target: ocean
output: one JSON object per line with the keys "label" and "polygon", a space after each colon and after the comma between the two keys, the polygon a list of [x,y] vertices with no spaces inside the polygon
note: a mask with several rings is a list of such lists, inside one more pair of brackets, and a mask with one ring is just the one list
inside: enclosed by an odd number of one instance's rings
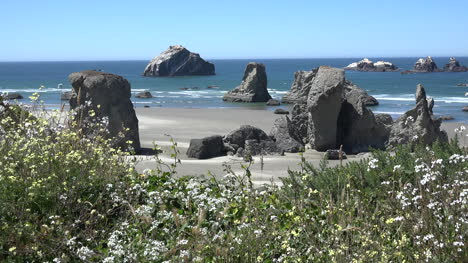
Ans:
{"label": "ocean", "polygon": [[[247,59],[225,60],[208,60],[215,64],[216,76],[165,77],[159,78],[143,77],[142,73],[148,61],[97,61],[75,62],[0,62],[0,93],[7,92],[19,92],[26,98],[20,101],[27,104],[30,95],[34,92],[39,92],[46,105],[51,108],[57,107],[66,102],[60,101],[60,93],[72,89],[67,77],[70,73],[85,70],[99,70],[120,75],[126,78],[131,84],[133,94],[147,90],[153,94],[154,98],[150,99],[131,98],[136,107],[147,105],[154,107],[207,108],[229,108],[238,107],[273,110],[277,107],[269,107],[261,103],[229,103],[221,101],[224,93],[240,84],[246,64],[253,61],[266,64],[269,91],[272,97],[279,99],[289,90],[294,78],[294,72],[300,70],[310,70],[321,65],[327,65],[335,67],[344,67],[353,62],[361,60],[361,58],[337,58],[335,59]],[[452,115],[459,122],[468,122],[468,112],[462,112],[462,108],[468,105],[468,96],[464,97],[468,87],[458,87],[458,83],[468,83],[468,72],[458,73],[426,73],[402,75],[398,72],[362,72],[346,71],[346,78],[359,86],[378,99],[380,105],[371,108],[376,113],[389,113],[395,118],[415,106],[414,94],[417,84],[421,83],[426,89],[427,95],[435,99],[434,115]],[[411,69],[418,57],[413,58],[368,58],[374,61],[381,60],[390,61],[403,70]],[[448,62],[449,57],[435,57],[434,59],[440,69]],[[456,57],[462,64],[468,67],[468,57]],[[46,88],[39,91],[41,85]],[[61,90],[59,84],[63,84]]]}

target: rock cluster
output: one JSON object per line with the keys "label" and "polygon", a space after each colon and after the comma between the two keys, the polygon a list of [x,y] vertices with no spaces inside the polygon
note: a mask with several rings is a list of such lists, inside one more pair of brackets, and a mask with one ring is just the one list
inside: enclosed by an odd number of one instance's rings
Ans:
{"label": "rock cluster", "polygon": [[430,108],[426,97],[426,92],[422,85],[418,84],[416,91],[416,107],[406,112],[392,125],[389,138],[388,145],[393,146],[409,143],[415,141],[425,144],[430,144],[437,140],[446,141],[448,140],[447,135],[445,131],[440,130],[441,120],[435,118],[432,114],[432,108]]}
{"label": "rock cluster", "polygon": [[69,79],[73,87],[73,95],[70,100],[70,106],[77,111],[76,118],[81,127],[88,133],[95,132],[91,129],[87,129],[87,122],[101,121],[104,117],[108,119],[108,128],[110,138],[120,138],[113,142],[114,146],[127,150],[129,146],[136,150],[140,150],[140,144],[138,128],[138,120],[132,103],[130,99],[131,95],[131,88],[129,83],[125,78],[113,74],[94,71],[83,71],[70,74]]}
{"label": "rock cluster", "polygon": [[[374,114],[366,105],[368,97],[367,93],[346,79],[344,70],[326,66],[322,66],[313,71],[296,73],[296,79],[287,99],[295,102],[292,108],[291,116],[282,116],[275,121],[269,135],[257,128],[250,126],[243,126],[227,135],[223,139],[224,145],[217,144],[218,152],[236,154],[240,156],[263,154],[281,154],[285,152],[297,152],[304,151],[306,144],[319,151],[327,151],[328,159],[336,159],[340,153],[344,159],[347,153],[357,153],[369,151],[370,148],[383,149],[401,144],[413,142],[417,138],[419,142],[430,144],[437,140],[447,141],[447,136],[445,132],[440,130],[440,121],[433,116],[432,109],[434,101],[426,96],[424,88],[418,84],[416,95],[416,107],[394,122],[389,114]],[[341,148],[343,152],[337,151]]]}
{"label": "rock cluster", "polygon": [[232,90],[226,93],[223,98],[224,101],[233,102],[266,102],[273,98],[268,94],[267,85],[267,77],[264,65],[258,63],[252,62],[247,65],[245,70],[242,82],[239,86]]}
{"label": "rock cluster", "polygon": [[22,99],[24,98],[21,94],[16,92],[11,92],[13,93],[9,93],[5,95],[3,95],[3,99],[8,100],[13,100]]}
{"label": "rock cluster", "polygon": [[144,76],[158,77],[171,76],[205,75],[215,75],[215,69],[214,64],[208,62],[202,59],[199,54],[191,52],[181,45],[176,45],[174,46],[170,46],[169,49],[163,52],[149,63],[146,67],[143,73]]}
{"label": "rock cluster", "polygon": [[466,67],[462,65],[453,57],[449,58],[449,63],[444,66],[443,70],[438,68],[436,64],[433,60],[429,55],[426,59],[420,58],[415,64],[412,70],[407,70],[402,72],[402,74],[417,73],[443,72],[466,72],[468,71],[468,67]]}
{"label": "rock cluster", "polygon": [[446,72],[466,72],[468,71],[468,67],[466,67],[462,65],[453,57],[451,57],[448,64],[445,65],[443,70]]}
{"label": "rock cluster", "polygon": [[[301,103],[302,104],[307,102],[308,95],[312,85],[312,81],[313,81],[319,69],[317,68],[310,71],[299,71],[295,72],[295,78],[290,90],[287,94],[282,97],[282,103],[289,104]],[[375,106],[379,104],[378,100],[372,96],[367,94],[364,90],[360,89],[366,106]]]}
{"label": "rock cluster", "polygon": [[373,62],[366,58],[358,62],[355,62],[350,64],[343,69],[347,70],[351,70],[369,72],[391,72],[400,71],[398,70],[400,69],[390,62],[382,61]]}
{"label": "rock cluster", "polygon": [[280,149],[273,138],[268,135],[261,129],[248,125],[244,125],[233,131],[223,137],[219,135],[212,136],[199,139],[192,139],[190,142],[189,148],[187,152],[187,156],[192,158],[203,159],[221,156],[228,154],[229,155],[235,155],[242,157],[257,155],[261,155],[282,154],[284,151]]}

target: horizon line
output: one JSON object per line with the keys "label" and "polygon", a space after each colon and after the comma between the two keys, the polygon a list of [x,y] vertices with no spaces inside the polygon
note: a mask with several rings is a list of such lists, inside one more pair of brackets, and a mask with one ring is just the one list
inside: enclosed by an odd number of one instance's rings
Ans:
{"label": "horizon line", "polygon": [[[315,59],[347,59],[382,58],[392,58],[396,59],[401,58],[424,58],[428,56],[362,56],[358,57],[352,56],[345,56],[343,57],[260,57],[254,58],[250,57],[240,58],[202,58],[207,61],[212,60],[272,60],[287,60],[296,59],[300,60]],[[91,59],[87,59],[83,60],[0,60],[0,63],[21,63],[30,62],[34,63],[47,62],[115,62],[138,61],[150,61],[153,59]],[[457,56],[430,56],[436,58],[445,58],[449,57],[462,58],[467,58],[468,55],[461,55]]]}

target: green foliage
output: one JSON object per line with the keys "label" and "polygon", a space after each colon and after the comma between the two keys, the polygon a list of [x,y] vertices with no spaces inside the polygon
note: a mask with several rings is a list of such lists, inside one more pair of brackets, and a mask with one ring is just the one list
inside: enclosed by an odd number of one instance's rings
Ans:
{"label": "green foliage", "polygon": [[[23,116],[20,121],[4,116],[0,124],[0,261],[11,262],[41,261],[70,262],[313,262],[464,262],[468,257],[464,241],[467,237],[468,155],[455,141],[450,144],[437,143],[430,147],[418,145],[402,145],[392,152],[374,151],[370,159],[331,168],[325,160],[318,168],[313,166],[303,159],[301,171],[289,171],[289,177],[283,178],[281,186],[273,185],[253,186],[254,175],[249,171],[252,160],[243,165],[244,174],[237,174],[227,165],[225,177],[175,177],[179,161],[177,146],[172,147],[174,163],[166,165],[156,157],[157,168],[139,174],[133,170],[133,160],[124,153],[111,148],[108,140],[98,132],[92,136],[83,136],[73,125],[59,128],[51,123],[60,123],[49,116],[46,122],[43,118]],[[4,128],[13,123],[16,129]]]}

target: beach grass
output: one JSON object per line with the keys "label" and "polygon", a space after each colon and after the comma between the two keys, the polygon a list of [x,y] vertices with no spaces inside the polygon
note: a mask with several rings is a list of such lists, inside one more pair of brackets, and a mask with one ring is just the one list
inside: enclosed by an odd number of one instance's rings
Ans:
{"label": "beach grass", "polygon": [[[98,132],[88,135],[83,134],[73,122],[62,125],[60,113],[46,119],[38,115],[5,107],[0,124],[0,247],[0,261],[7,262],[313,262],[462,262],[468,259],[465,241],[467,237],[468,159],[466,149],[459,146],[456,139],[449,143],[438,143],[428,146],[418,144],[402,145],[390,151],[373,151],[370,158],[330,168],[325,160],[317,167],[303,159],[299,170],[289,172],[282,185],[270,184],[254,187],[252,183],[251,162],[244,163],[240,174],[236,174],[231,167],[225,166],[225,176],[221,178],[213,176],[177,176],[178,155],[177,146],[172,146],[174,163],[157,162],[156,169],[148,169],[140,173],[135,170],[135,164],[129,154],[112,148],[110,140],[106,139],[104,126],[95,127]],[[459,135],[465,136],[464,131],[459,131]]]}

